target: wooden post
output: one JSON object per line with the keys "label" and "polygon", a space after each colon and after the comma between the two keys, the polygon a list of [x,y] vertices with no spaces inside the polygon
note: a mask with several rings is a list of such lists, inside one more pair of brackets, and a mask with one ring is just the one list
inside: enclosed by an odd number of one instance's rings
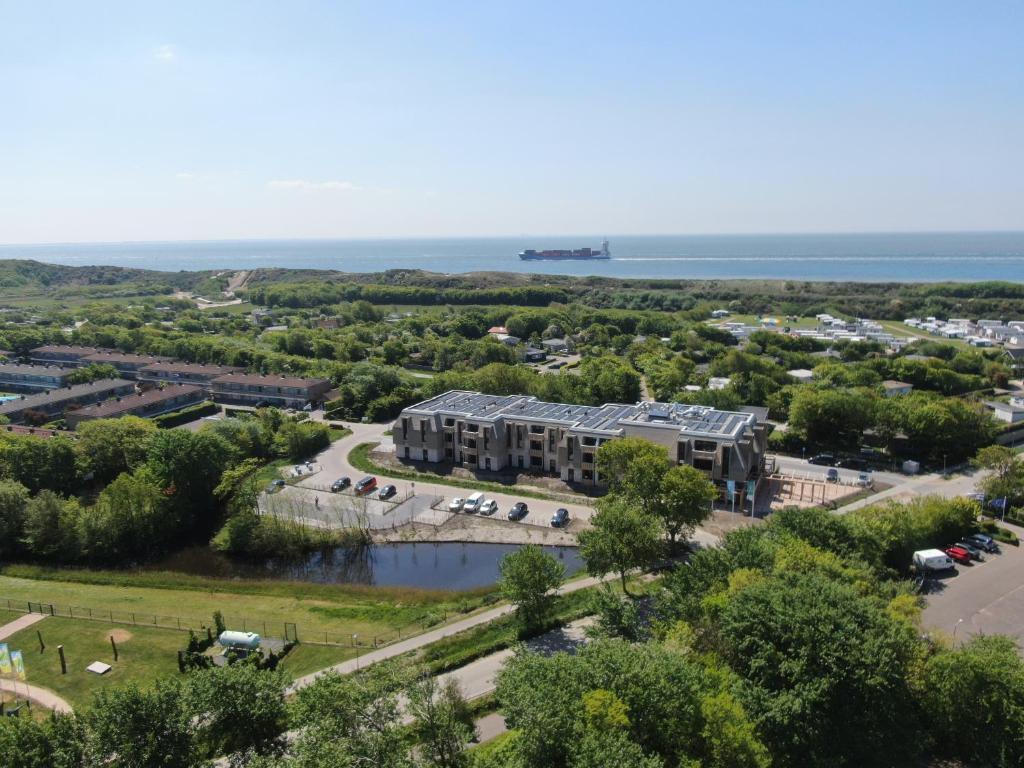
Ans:
{"label": "wooden post", "polygon": [[41,634],[41,630],[37,630],[37,635],[40,647],[40,653],[44,652],[45,648],[45,645]]}
{"label": "wooden post", "polygon": [[62,675],[66,674],[67,670],[63,644],[57,646],[57,648],[60,660]]}
{"label": "wooden post", "polygon": [[113,635],[109,636],[110,642],[113,650],[114,658],[114,662],[118,661],[118,652],[116,644]]}

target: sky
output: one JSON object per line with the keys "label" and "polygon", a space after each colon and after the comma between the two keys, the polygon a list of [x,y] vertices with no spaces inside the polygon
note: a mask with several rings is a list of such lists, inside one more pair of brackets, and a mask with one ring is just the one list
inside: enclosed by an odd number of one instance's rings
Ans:
{"label": "sky", "polygon": [[770,2],[465,2],[253,2],[78,2],[0,0],[0,243],[159,240],[456,236],[593,233],[624,234],[902,231],[1024,229],[1024,6],[1019,2]]}

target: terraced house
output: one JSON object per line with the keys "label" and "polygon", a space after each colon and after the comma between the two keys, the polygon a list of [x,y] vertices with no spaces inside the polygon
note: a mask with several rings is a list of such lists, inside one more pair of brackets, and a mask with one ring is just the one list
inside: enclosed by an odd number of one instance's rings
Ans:
{"label": "terraced house", "polygon": [[756,481],[763,471],[767,438],[764,424],[755,413],[719,411],[710,407],[670,403],[611,404],[588,406],[543,402],[529,396],[497,396],[465,391],[452,391],[404,409],[394,426],[393,436],[398,458],[434,463],[448,463],[476,470],[524,470],[556,476],[571,484],[602,485],[596,466],[596,450],[608,440],[627,435],[644,438],[666,447],[673,460],[705,471],[718,485]]}
{"label": "terraced house", "polygon": [[211,379],[210,385],[215,401],[221,403],[260,407],[270,406],[301,409],[308,405],[315,407],[328,398],[328,393],[331,389],[331,382],[326,379],[271,375],[241,374],[231,373]]}
{"label": "terraced house", "polygon": [[14,363],[0,364],[0,390],[16,393],[24,393],[43,392],[66,386],[68,378],[72,375],[73,370],[54,365],[25,365]]}

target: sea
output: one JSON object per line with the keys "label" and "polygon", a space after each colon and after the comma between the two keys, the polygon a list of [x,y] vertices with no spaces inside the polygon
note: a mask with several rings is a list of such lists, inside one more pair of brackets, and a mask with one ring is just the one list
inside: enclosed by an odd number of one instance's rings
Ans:
{"label": "sea", "polygon": [[497,271],[559,275],[595,275],[620,278],[829,280],[867,282],[1024,281],[1024,231],[943,233],[746,235],[692,235],[608,236],[612,258],[606,261],[521,261],[517,253],[525,249],[599,248],[603,236],[538,236],[479,238],[270,240],[248,240],[0,245],[0,259],[23,258],[67,265],[107,265],[171,271],[276,267],[337,270],[345,272],[373,272],[391,269],[419,269],[442,273]]}

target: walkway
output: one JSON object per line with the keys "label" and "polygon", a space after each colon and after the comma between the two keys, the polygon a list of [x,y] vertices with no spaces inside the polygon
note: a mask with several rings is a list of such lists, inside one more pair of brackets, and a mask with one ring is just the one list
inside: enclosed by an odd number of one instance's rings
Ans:
{"label": "walkway", "polygon": [[21,682],[4,679],[0,679],[0,689],[14,694],[18,697],[26,696],[33,702],[53,711],[66,714],[72,712],[71,704],[48,689]]}
{"label": "walkway", "polygon": [[47,614],[37,613],[27,613],[0,627],[0,642],[22,630],[33,625],[46,618]]}

